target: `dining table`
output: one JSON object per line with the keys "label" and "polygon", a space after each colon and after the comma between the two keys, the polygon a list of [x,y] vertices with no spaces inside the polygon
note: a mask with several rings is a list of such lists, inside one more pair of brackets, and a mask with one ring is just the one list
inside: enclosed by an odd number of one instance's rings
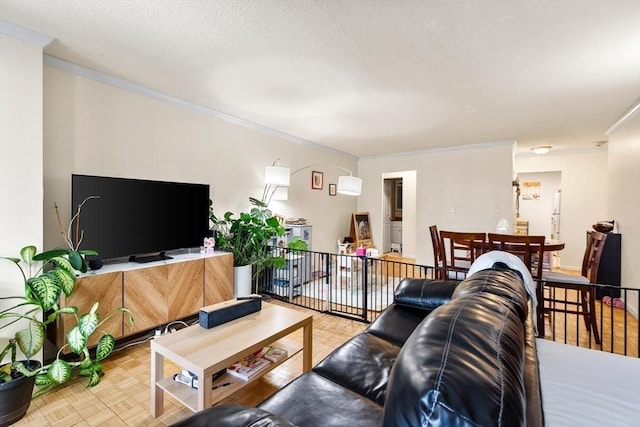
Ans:
{"label": "dining table", "polygon": [[543,247],[543,251],[546,252],[551,252],[558,251],[564,249],[565,245],[565,242],[560,240],[554,239],[545,239],[545,242]]}

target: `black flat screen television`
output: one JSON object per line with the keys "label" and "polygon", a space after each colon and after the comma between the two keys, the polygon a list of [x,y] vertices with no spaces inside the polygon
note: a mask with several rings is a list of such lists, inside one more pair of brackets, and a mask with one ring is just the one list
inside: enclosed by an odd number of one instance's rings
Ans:
{"label": "black flat screen television", "polygon": [[209,185],[72,174],[72,214],[76,213],[78,205],[89,196],[96,196],[100,198],[88,200],[83,206],[80,215],[80,227],[85,234],[79,249],[92,249],[98,252],[98,258],[105,260],[117,258],[130,257],[132,261],[142,262],[168,258],[166,251],[198,247],[202,245],[203,238],[209,235]]}

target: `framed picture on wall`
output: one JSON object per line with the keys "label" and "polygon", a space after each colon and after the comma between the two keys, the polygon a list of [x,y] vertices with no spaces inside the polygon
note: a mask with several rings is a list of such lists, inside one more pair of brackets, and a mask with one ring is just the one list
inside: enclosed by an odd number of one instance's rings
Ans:
{"label": "framed picture on wall", "polygon": [[336,184],[329,184],[329,195],[332,196],[336,196],[337,191],[336,190]]}
{"label": "framed picture on wall", "polygon": [[323,173],[318,171],[312,171],[311,180],[311,187],[312,189],[321,190],[323,189]]}

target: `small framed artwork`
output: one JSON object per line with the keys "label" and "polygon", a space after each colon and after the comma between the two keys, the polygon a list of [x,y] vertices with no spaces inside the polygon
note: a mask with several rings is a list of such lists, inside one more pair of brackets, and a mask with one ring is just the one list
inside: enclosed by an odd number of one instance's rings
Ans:
{"label": "small framed artwork", "polygon": [[337,191],[336,190],[336,184],[329,184],[329,195],[332,196],[336,196]]}
{"label": "small framed artwork", "polygon": [[321,190],[323,189],[323,173],[318,171],[312,171],[311,182],[311,187],[312,189]]}
{"label": "small framed artwork", "polygon": [[370,223],[370,217],[369,212],[357,212],[352,214],[351,230],[350,234],[354,239],[356,247],[373,247],[373,240]]}

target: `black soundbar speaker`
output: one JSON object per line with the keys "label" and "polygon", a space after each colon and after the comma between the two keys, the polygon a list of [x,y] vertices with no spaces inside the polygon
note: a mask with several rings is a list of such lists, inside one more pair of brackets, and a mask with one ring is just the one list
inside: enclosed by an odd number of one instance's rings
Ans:
{"label": "black soundbar speaker", "polygon": [[199,323],[201,327],[209,329],[222,324],[261,310],[261,304],[262,300],[259,295],[253,295],[242,299],[231,300],[208,306],[202,308],[199,313]]}

